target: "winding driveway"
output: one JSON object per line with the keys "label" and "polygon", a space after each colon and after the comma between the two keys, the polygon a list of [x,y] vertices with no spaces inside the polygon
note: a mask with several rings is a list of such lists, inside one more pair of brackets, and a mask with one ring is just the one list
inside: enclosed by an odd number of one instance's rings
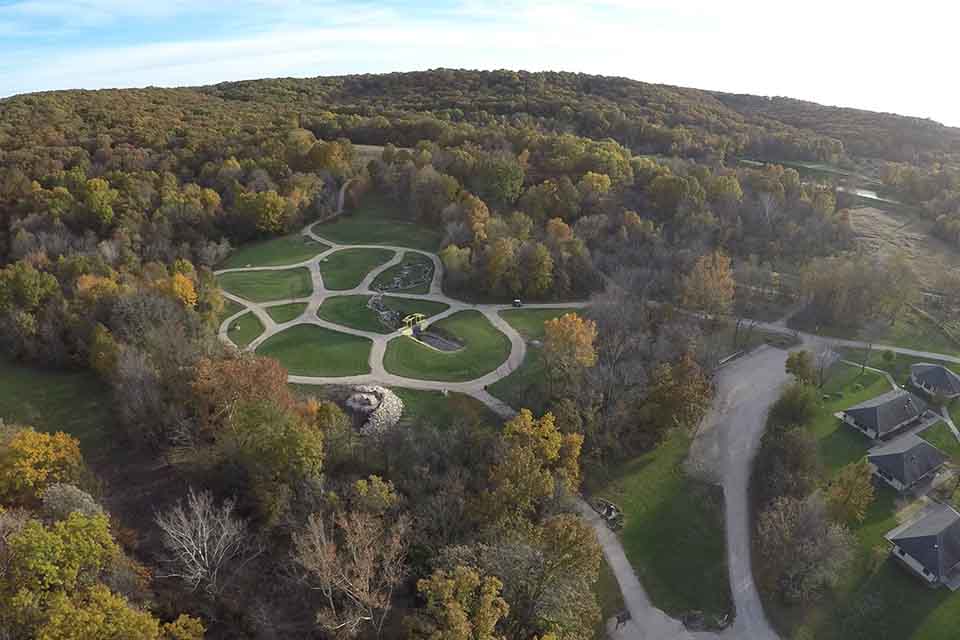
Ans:
{"label": "winding driveway", "polygon": [[[302,234],[330,247],[307,261],[281,266],[226,269],[215,272],[282,270],[304,267],[310,271],[313,288],[311,296],[258,303],[224,292],[225,297],[245,307],[222,322],[218,332],[222,340],[232,344],[227,330],[233,321],[249,311],[255,314],[266,330],[246,348],[252,351],[270,337],[298,324],[310,324],[370,339],[372,345],[369,362],[371,373],[346,377],[288,376],[291,382],[303,384],[380,384],[426,390],[457,391],[478,399],[504,418],[512,418],[516,410],[487,392],[485,387],[509,375],[523,363],[527,347],[521,335],[499,315],[512,305],[472,304],[450,298],[442,292],[443,265],[436,254],[400,246],[337,244],[313,232],[313,223],[305,228]],[[732,626],[721,632],[690,632],[683,624],[653,606],[626,557],[620,541],[586,503],[578,499],[577,509],[593,526],[633,619],[617,630],[614,620],[608,622],[608,636],[615,640],[775,640],[779,639],[766,618],[752,575],[750,542],[751,530],[748,488],[750,472],[766,424],[766,414],[788,377],[785,371],[786,351],[763,346],[723,367],[716,375],[717,393],[693,443],[687,465],[692,473],[723,486],[725,498],[725,525],[729,574],[736,615]],[[377,293],[370,288],[377,276],[401,261],[404,252],[418,253],[432,260],[435,269],[427,294],[393,293],[389,295],[449,304],[448,310],[431,317],[432,322],[465,310],[476,310],[510,339],[511,349],[508,358],[496,369],[476,379],[463,382],[445,382],[408,378],[386,372],[382,362],[388,342],[402,333],[383,334],[361,331],[320,319],[316,312],[326,297]],[[386,249],[395,252],[392,258],[370,272],[357,287],[347,290],[327,290],[320,272],[320,261],[333,252],[348,248]],[[801,332],[794,332],[808,350],[827,345],[865,349],[866,343],[850,340],[837,340]],[[307,307],[301,316],[285,323],[276,323],[266,310],[270,307],[303,302]],[[960,364],[960,357],[875,344],[874,349]],[[589,302],[526,305],[528,309],[584,308]],[[757,328],[785,332],[783,323],[754,322]]]}

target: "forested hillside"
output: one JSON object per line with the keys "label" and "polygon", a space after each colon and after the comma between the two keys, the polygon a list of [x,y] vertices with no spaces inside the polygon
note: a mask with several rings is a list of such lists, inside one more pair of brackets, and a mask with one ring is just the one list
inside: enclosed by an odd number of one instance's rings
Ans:
{"label": "forested hillside", "polygon": [[[444,637],[450,607],[468,608],[481,636],[577,640],[592,635],[600,615],[594,589],[601,557],[591,530],[567,508],[584,472],[598,473],[657,446],[670,432],[693,429],[710,403],[710,372],[719,355],[708,344],[735,306],[753,313],[768,303],[789,303],[803,285],[825,319],[850,322],[867,313],[893,319],[908,304],[912,281],[902,264],[836,257],[853,247],[849,217],[836,184],[775,163],[790,160],[855,164],[862,160],[909,160],[884,170],[890,186],[931,184],[917,199],[956,214],[949,168],[955,150],[934,125],[889,116],[823,112],[807,104],[775,101],[766,109],[751,99],[579,74],[439,70],[419,73],[239,82],[196,88],[50,92],[0,100],[0,350],[16,364],[93,372],[109,391],[112,422],[101,427],[116,449],[81,453],[71,436],[39,434],[27,425],[0,426],[0,625],[12,638],[59,637],[61,622],[82,611],[91,621],[118,615],[142,638],[238,637]],[[593,298],[588,320],[573,314],[527,327],[545,346],[526,374],[531,389],[508,390],[544,415],[523,412],[503,428],[475,407],[456,407],[443,421],[415,414],[407,428],[377,438],[359,438],[336,396],[300,397],[276,360],[227,347],[216,334],[230,312],[213,273],[239,246],[299,232],[305,224],[337,217],[340,189],[347,194],[346,218],[373,201],[386,213],[374,223],[428,231],[445,268],[444,291],[453,297],[507,303],[514,299],[560,302]],[[183,543],[213,520],[230,545],[215,561],[198,564]],[[90,554],[48,560],[47,548],[85,548]],[[51,584],[35,568],[46,563],[63,570]],[[304,252],[303,239],[295,236],[277,242]],[[730,347],[750,339],[735,324]]]}

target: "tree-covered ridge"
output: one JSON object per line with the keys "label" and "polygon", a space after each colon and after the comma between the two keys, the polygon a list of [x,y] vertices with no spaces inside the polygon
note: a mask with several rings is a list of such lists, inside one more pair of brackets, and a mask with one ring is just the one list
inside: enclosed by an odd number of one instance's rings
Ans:
{"label": "tree-covered ridge", "polygon": [[769,98],[747,95],[714,93],[718,100],[748,118],[764,117],[841,141],[849,155],[898,162],[909,162],[927,165],[937,162],[956,162],[960,153],[960,129],[945,126],[932,120],[849,108],[825,106],[816,103],[781,97]]}

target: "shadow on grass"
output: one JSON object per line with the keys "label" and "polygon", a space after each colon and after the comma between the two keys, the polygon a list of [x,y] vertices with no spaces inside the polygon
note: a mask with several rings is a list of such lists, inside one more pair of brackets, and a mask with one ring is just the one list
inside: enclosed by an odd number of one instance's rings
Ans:
{"label": "shadow on grass", "polygon": [[723,525],[723,493],[720,487],[703,483],[687,475],[682,467],[690,442],[686,434],[674,433],[655,449],[613,470],[613,480],[597,493],[622,507],[625,515],[625,524],[620,536],[627,556],[656,606],[677,618],[699,611],[710,621],[728,614],[732,609],[726,560],[726,548]]}

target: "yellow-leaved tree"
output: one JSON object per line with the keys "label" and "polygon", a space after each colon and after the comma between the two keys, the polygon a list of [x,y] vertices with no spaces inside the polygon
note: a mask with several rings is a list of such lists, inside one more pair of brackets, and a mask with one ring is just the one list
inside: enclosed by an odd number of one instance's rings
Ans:
{"label": "yellow-leaved tree", "polygon": [[48,486],[55,483],[77,483],[83,471],[83,462],[78,441],[65,433],[59,432],[52,434],[37,432],[31,427],[0,426],[0,502],[11,504],[29,504],[36,501]]}

